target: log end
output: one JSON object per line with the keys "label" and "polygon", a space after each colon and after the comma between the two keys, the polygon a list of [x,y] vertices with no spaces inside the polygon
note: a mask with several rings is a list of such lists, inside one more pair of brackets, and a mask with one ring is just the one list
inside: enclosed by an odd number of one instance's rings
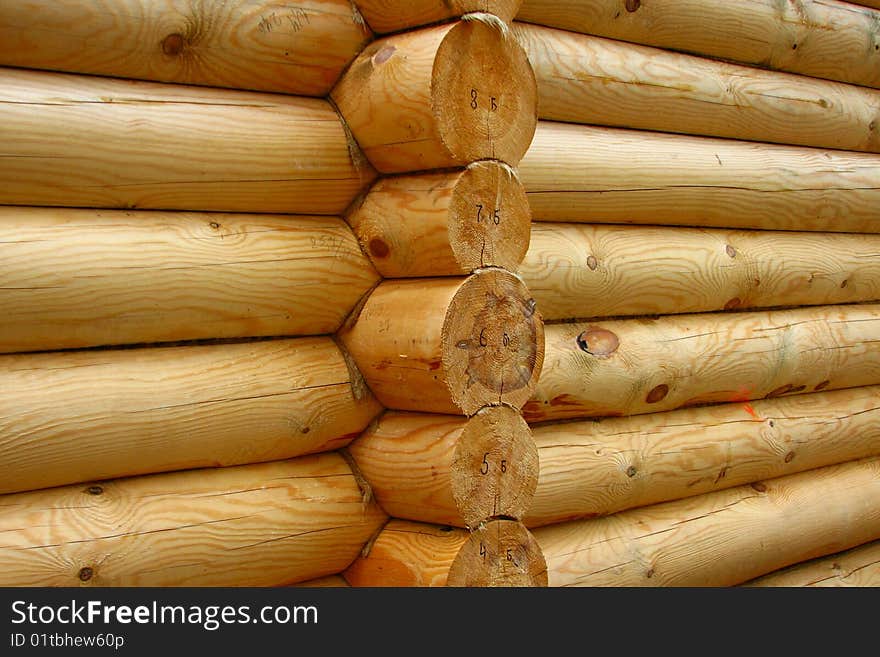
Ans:
{"label": "log end", "polygon": [[482,409],[467,421],[455,446],[451,468],[451,489],[457,508],[468,527],[475,527],[487,518],[502,516],[521,519],[530,506],[538,481],[538,452],[530,430],[520,413],[507,406],[494,406]]}
{"label": "log end", "polygon": [[544,359],[544,328],[534,300],[523,282],[513,274],[499,269],[484,269],[467,278],[458,289],[448,307],[441,334],[442,363],[451,399],[465,414],[472,415],[484,406],[506,404],[520,410],[535,390]]}
{"label": "log end", "polygon": [[494,266],[514,271],[519,267],[528,249],[530,238],[531,212],[524,188],[516,174],[508,165],[494,161],[480,161],[469,165],[459,179],[453,191],[449,213],[449,238],[451,247],[462,273],[468,273],[482,267]]}
{"label": "log end", "polygon": [[447,579],[447,586],[463,587],[546,587],[548,583],[547,565],[539,545],[523,524],[508,520],[494,520],[476,529],[468,538],[457,554],[450,568]]}
{"label": "log end", "polygon": [[537,124],[537,90],[536,79],[525,52],[509,32],[509,28],[496,17],[486,14],[470,14],[447,33],[437,51],[431,81],[431,102],[440,137],[453,162],[461,166],[480,159],[497,159],[515,167],[525,154],[532,140]]}

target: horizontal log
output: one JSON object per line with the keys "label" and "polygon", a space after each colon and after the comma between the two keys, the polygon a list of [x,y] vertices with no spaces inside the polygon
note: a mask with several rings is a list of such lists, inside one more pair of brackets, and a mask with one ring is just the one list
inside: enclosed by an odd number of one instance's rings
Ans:
{"label": "horizontal log", "polygon": [[0,586],[272,586],[294,583],[339,572],[349,564],[386,519],[376,505],[364,503],[363,494],[346,462],[337,454],[323,454],[293,460],[231,468],[179,472],[117,480],[85,487],[73,486],[8,495],[0,503],[0,557],[5,565],[0,574]]}
{"label": "horizontal log", "polygon": [[773,587],[880,587],[880,541],[876,541],[844,552],[798,564],[777,572],[769,574],[747,583],[746,586]]}
{"label": "horizontal log", "polygon": [[352,587],[505,587],[542,587],[547,585],[547,571],[543,556],[533,537],[520,523],[507,520],[495,520],[480,526],[472,534],[466,530],[391,519],[372,543],[368,554],[357,559],[343,574]]}
{"label": "horizontal log", "polygon": [[549,586],[732,586],[798,562],[857,546],[880,537],[880,459],[873,458],[810,471],[699,496],[619,513],[610,517],[564,523],[535,530],[534,535],[544,553],[549,570]]}
{"label": "horizontal log", "polygon": [[876,155],[647,132],[540,121],[533,141],[518,169],[536,221],[664,224],[781,230],[880,233],[880,159]]}
{"label": "horizontal log", "polygon": [[339,214],[375,176],[348,136],[339,117],[328,102],[317,99],[23,70],[0,68],[0,123],[3,127],[0,160],[0,204],[89,207]]}
{"label": "horizontal log", "polygon": [[394,517],[432,523],[474,528],[488,518],[499,516],[521,519],[530,505],[538,478],[538,453],[528,427],[520,413],[506,406],[485,407],[470,418],[429,414],[387,412],[348,448],[382,508]]}
{"label": "horizontal log", "polygon": [[533,73],[523,50],[509,34],[509,26],[489,14],[469,14],[462,21],[398,34],[377,40],[363,50],[333,90],[332,98],[367,158],[381,173],[398,173],[448,167],[460,167],[481,159],[496,159],[515,167],[527,150],[536,126],[536,90]]}
{"label": "horizontal log", "polygon": [[379,33],[395,32],[458,17],[471,12],[484,12],[495,15],[507,22],[512,21],[523,0],[356,0],[356,4],[372,29]]}
{"label": "horizontal log", "polygon": [[872,89],[772,71],[763,70],[538,26],[516,23],[514,33],[527,52],[538,82],[539,118],[574,123],[584,123],[849,150],[880,152],[880,92]]}
{"label": "horizontal log", "polygon": [[375,395],[387,409],[471,415],[484,406],[506,404],[518,409],[532,396],[542,366],[544,345],[543,322],[527,289],[515,275],[501,269],[482,269],[468,277],[388,280],[382,282],[345,324],[339,335]]}
{"label": "horizontal log", "polygon": [[517,20],[625,41],[731,60],[767,68],[873,87],[880,87],[880,34],[876,28],[880,17],[876,12],[834,0],[805,0],[795,3],[782,3],[771,0],[753,0],[747,3],[727,0],[652,0],[644,3],[637,1],[626,3],[624,11],[620,0],[525,0]]}
{"label": "horizontal log", "polygon": [[324,97],[345,68],[372,36],[349,0],[247,0],[235,2],[204,2],[197,0],[118,0],[96,3],[89,0],[54,0],[48,3],[25,0],[7,0],[0,7],[0,64],[4,65],[191,84],[250,89]]}
{"label": "horizontal log", "polygon": [[468,274],[480,267],[495,266],[515,271],[528,249],[531,214],[525,192],[514,170],[498,161],[479,161],[462,170],[382,178],[351,211],[347,220],[378,270],[385,278],[421,277]]}
{"label": "horizontal log", "polygon": [[528,526],[546,525],[580,517],[592,517],[696,495],[880,454],[880,387],[874,386],[785,398],[693,408],[638,417],[541,425],[533,428],[541,468],[538,487],[525,521]]}
{"label": "horizontal log", "polygon": [[585,417],[650,413],[699,404],[750,400],[805,392],[880,384],[880,305],[849,305],[742,313],[669,316],[651,320],[642,319],[599,321],[592,323],[551,325],[546,327],[546,354],[543,375],[524,412],[529,422]]}
{"label": "horizontal log", "polygon": [[342,447],[355,438],[381,409],[360,380],[352,375],[341,352],[329,337],[213,345],[0,356],[0,389],[5,391],[0,401],[0,493],[36,489],[76,482],[199,467],[223,466],[273,460]]}
{"label": "horizontal log", "polygon": [[534,296],[545,320],[571,320],[596,317],[684,313],[781,306],[815,305],[869,301],[880,298],[880,235],[837,234],[777,231],[740,231],[696,228],[536,223],[532,230],[530,247],[519,272]]}
{"label": "horizontal log", "polygon": [[360,298],[379,278],[345,223],[338,218],[265,215],[0,207],[0,304],[5,310],[0,329],[0,351],[11,352],[201,339],[285,335],[333,333]]}

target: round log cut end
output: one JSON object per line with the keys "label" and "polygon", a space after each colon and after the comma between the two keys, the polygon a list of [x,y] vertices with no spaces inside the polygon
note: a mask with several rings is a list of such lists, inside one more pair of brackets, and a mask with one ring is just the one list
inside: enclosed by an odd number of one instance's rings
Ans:
{"label": "round log cut end", "polygon": [[438,49],[433,68],[431,86],[431,103],[441,139],[453,160],[460,165],[483,159],[497,159],[516,167],[529,147],[537,125],[537,88],[535,76],[524,51],[510,33],[506,24],[495,16],[478,13],[468,15],[447,33]]}
{"label": "round log cut end", "polygon": [[521,523],[509,520],[495,520],[477,528],[468,538],[457,554],[450,568],[447,579],[447,586],[460,587],[546,587],[548,583],[547,565],[542,550],[532,535]]}
{"label": "round log cut end", "polygon": [[475,527],[481,522],[491,517],[504,516],[521,519],[530,506],[538,481],[538,452],[530,430],[520,413],[507,406],[494,406],[482,409],[467,422],[455,446],[451,468],[451,485],[453,498],[464,521],[470,527]]}
{"label": "round log cut end", "polygon": [[481,267],[495,266],[513,271],[517,269],[525,256],[530,240],[531,212],[524,188],[514,170],[504,163],[493,161],[481,161],[470,164],[460,177],[454,189],[450,205],[449,226],[449,237],[451,248],[462,271],[469,272]]}
{"label": "round log cut end", "polygon": [[505,404],[519,410],[533,394],[543,364],[544,352],[544,328],[534,300],[523,282],[513,274],[499,269],[484,269],[476,272],[461,284],[448,307],[441,334],[442,363],[452,402],[469,416],[485,406]]}

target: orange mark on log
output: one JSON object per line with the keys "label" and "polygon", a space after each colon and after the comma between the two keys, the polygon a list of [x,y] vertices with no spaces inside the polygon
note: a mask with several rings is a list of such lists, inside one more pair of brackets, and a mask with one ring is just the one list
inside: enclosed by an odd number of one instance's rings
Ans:
{"label": "orange mark on log", "polygon": [[734,297],[727,302],[724,307],[725,310],[729,310],[737,308],[741,306],[742,302],[738,297]]}
{"label": "orange mark on log", "polygon": [[634,12],[640,8],[641,4],[640,0],[625,0],[625,6],[628,12]]}
{"label": "orange mark on log", "polygon": [[396,49],[393,45],[387,45],[380,50],[374,55],[373,60],[375,64],[382,64],[386,62],[392,56]]}
{"label": "orange mark on log", "polygon": [[389,254],[390,250],[387,244],[379,238],[372,238],[369,243],[369,250],[372,255],[377,258],[386,258]]}
{"label": "orange mark on log", "polygon": [[162,49],[164,54],[171,56],[179,55],[182,51],[185,45],[185,39],[180,33],[173,33],[164,38],[161,44]]}
{"label": "orange mark on log", "polygon": [[576,406],[579,404],[578,400],[574,397],[570,395],[566,394],[562,394],[555,397],[549,401],[551,406]]}
{"label": "orange mark on log", "polygon": [[769,398],[781,396],[786,394],[795,393],[803,391],[806,387],[805,385],[795,386],[792,384],[786,384],[775,389],[766,395],[765,398]]}
{"label": "orange mark on log", "polygon": [[619,345],[619,339],[613,332],[597,327],[590,326],[576,338],[577,346],[585,352],[600,358],[608,357],[618,349]]}
{"label": "orange mark on log", "polygon": [[825,388],[830,384],[830,380],[824,380],[818,384],[814,387],[814,391],[819,391]]}
{"label": "orange mark on log", "polygon": [[746,403],[744,404],[743,405],[743,409],[750,415],[754,418],[756,419],[760,419],[751,404],[747,403]]}
{"label": "orange mark on log", "polygon": [[667,395],[669,390],[669,386],[665,384],[660,384],[647,393],[646,402],[650,404],[656,403],[664,399]]}

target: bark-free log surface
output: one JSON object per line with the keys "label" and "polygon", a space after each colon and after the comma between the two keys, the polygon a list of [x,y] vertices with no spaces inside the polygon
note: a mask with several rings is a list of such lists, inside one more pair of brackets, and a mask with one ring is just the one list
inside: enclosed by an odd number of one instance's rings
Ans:
{"label": "bark-free log surface", "polygon": [[531,246],[519,272],[534,296],[545,320],[566,320],[607,316],[667,314],[781,306],[812,305],[868,301],[880,298],[880,235],[830,234],[772,231],[741,231],[667,227],[615,226],[537,223],[532,228]]}
{"label": "bark-free log surface", "polygon": [[0,70],[0,204],[334,214],[342,212],[357,193],[371,182],[375,174],[349,139],[339,117],[327,101],[280,95],[183,86],[11,69]]}
{"label": "bark-free log surface", "polygon": [[207,213],[141,212],[47,208],[0,207],[0,304],[5,310],[0,329],[0,351],[9,352],[213,338],[332,333],[378,277],[348,227],[339,218]]}
{"label": "bark-free log surface", "polygon": [[349,585],[341,575],[332,575],[297,583],[294,585],[298,587],[321,588],[330,588],[349,587]]}
{"label": "bark-free log surface", "polygon": [[701,494],[766,479],[880,454],[880,388],[874,386],[776,399],[693,408],[636,417],[541,425],[533,429],[541,467],[538,489],[525,521],[530,526],[553,524],[574,518],[595,516]]}
{"label": "bark-free log surface", "polygon": [[372,390],[383,405],[392,409],[471,415],[484,406],[504,404],[519,408],[532,396],[543,361],[543,322],[525,285],[514,275],[501,269],[483,269],[465,278],[445,278],[385,280],[372,292],[361,309],[342,330],[340,336]]}
{"label": "bark-free log surface", "polygon": [[379,33],[395,32],[464,15],[473,12],[482,12],[492,14],[507,22],[512,21],[523,0],[356,0],[356,4],[372,29]]}
{"label": "bark-free log surface", "polygon": [[598,127],[540,121],[530,149],[518,167],[535,220],[547,221],[660,224],[813,231],[880,232],[880,158],[876,155]]}
{"label": "bark-free log surface", "polygon": [[538,101],[540,118],[577,123],[586,123],[861,151],[880,152],[880,91],[845,84],[772,71],[767,71],[549,28],[517,23],[513,31],[527,52],[538,82]]}
{"label": "bark-free log surface", "polygon": [[880,540],[837,554],[795,565],[783,570],[770,574],[747,583],[746,586],[771,587],[880,587]]}
{"label": "bark-free log surface", "polygon": [[368,555],[358,558],[344,574],[348,582],[354,587],[473,586],[480,587],[495,586],[547,586],[546,564],[540,549],[528,530],[519,523],[507,520],[497,520],[487,523],[470,534],[466,530],[392,519],[384,528],[372,544]]}
{"label": "bark-free log surface", "polygon": [[531,213],[523,187],[513,169],[497,161],[479,161],[459,171],[390,177],[379,180],[347,218],[364,250],[385,278],[417,277],[467,274],[480,267],[495,266],[515,271],[528,249],[530,231]]}
{"label": "bark-free log surface", "polygon": [[849,305],[742,313],[688,315],[546,326],[546,365],[534,395],[523,410],[529,422],[582,417],[650,413],[698,404],[748,400],[821,390],[880,384],[880,305]]}
{"label": "bark-free log surface", "polygon": [[0,64],[119,77],[280,92],[289,94],[325,96],[344,69],[370,38],[370,32],[348,0],[237,0],[233,2],[206,2],[202,0],[58,0],[47,2],[30,0],[5,0],[0,7]]}
{"label": "bark-free log surface", "polygon": [[349,564],[386,518],[375,504],[366,504],[355,478],[345,461],[338,454],[322,454],[288,461],[220,469],[178,472],[8,495],[0,498],[0,556],[5,566],[0,572],[0,586],[273,586],[293,583],[339,572]]}
{"label": "bark-free log surface", "polygon": [[805,75],[876,87],[880,84],[880,17],[876,12],[833,0],[803,0],[798,2],[707,0],[633,0],[625,3],[620,0],[525,0],[517,18],[522,21],[668,49],[690,52]]}
{"label": "bark-free log surface", "polygon": [[695,497],[624,512],[605,518],[570,522],[535,530],[534,536],[544,552],[548,567],[550,586],[731,586],[789,565],[850,548],[880,538],[880,459],[868,459],[819,469]]}
{"label": "bark-free log surface", "polygon": [[371,43],[356,59],[332,92],[332,97],[367,158],[382,173],[394,173],[466,165],[478,159],[496,159],[515,166],[526,151],[534,133],[536,122],[536,88],[533,73],[525,54],[504,23],[488,14],[471,14],[463,21],[394,35]]}
{"label": "bark-free log surface", "polygon": [[520,413],[506,406],[485,407],[470,418],[424,414],[388,412],[348,448],[382,508],[394,517],[440,524],[474,527],[490,517],[501,516],[521,519],[530,505],[538,478],[538,453],[528,427]]}
{"label": "bark-free log surface", "polygon": [[43,488],[81,481],[208,466],[222,466],[272,460],[344,446],[359,434],[381,409],[359,379],[353,379],[341,352],[329,337],[217,345],[0,356],[0,483],[0,492]]}

